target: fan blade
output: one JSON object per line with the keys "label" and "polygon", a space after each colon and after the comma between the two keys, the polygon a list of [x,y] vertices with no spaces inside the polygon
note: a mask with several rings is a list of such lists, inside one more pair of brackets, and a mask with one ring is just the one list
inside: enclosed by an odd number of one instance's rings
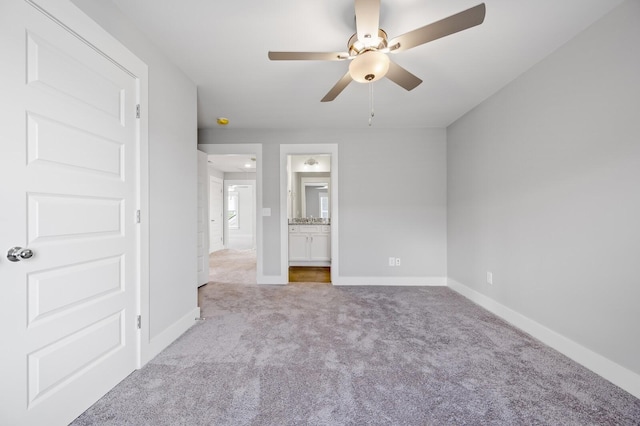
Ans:
{"label": "fan blade", "polygon": [[377,40],[379,25],[380,0],[355,0],[355,13],[356,19],[357,39],[366,45],[368,45],[367,40]]}
{"label": "fan blade", "polygon": [[346,87],[352,80],[349,72],[347,72],[333,87],[325,96],[320,102],[326,102],[333,101]]}
{"label": "fan blade", "polygon": [[345,60],[349,58],[349,54],[345,52],[277,52],[269,51],[268,56],[270,60],[310,60],[333,61]]}
{"label": "fan blade", "polygon": [[438,21],[404,34],[393,39],[388,43],[391,51],[397,52],[410,49],[417,46],[455,33],[478,25],[484,21],[486,9],[485,4],[483,3],[476,6]]}
{"label": "fan blade", "polygon": [[405,89],[409,91],[413,89],[423,82],[422,80],[416,76],[392,61],[390,61],[389,68],[386,77],[392,81]]}

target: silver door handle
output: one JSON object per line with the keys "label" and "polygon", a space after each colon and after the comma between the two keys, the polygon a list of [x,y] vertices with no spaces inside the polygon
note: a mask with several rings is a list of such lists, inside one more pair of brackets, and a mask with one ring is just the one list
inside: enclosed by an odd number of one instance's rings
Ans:
{"label": "silver door handle", "polygon": [[12,262],[16,262],[27,259],[32,258],[34,254],[32,250],[27,248],[17,247],[13,247],[8,251],[7,256],[8,260]]}

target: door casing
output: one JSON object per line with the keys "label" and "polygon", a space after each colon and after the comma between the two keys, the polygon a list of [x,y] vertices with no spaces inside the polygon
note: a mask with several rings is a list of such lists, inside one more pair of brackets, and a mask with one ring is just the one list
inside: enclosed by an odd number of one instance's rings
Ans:
{"label": "door casing", "polygon": [[338,199],[339,189],[338,144],[280,144],[280,214],[281,268],[280,284],[288,284],[288,226],[287,203],[288,195],[287,156],[296,155],[330,154],[331,161],[330,182],[330,193],[331,251],[331,281],[334,285],[339,284],[339,207]]}

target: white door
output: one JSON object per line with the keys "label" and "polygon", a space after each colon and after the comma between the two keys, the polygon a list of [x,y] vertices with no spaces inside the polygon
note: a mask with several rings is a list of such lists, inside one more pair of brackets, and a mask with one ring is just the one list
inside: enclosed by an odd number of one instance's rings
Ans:
{"label": "white door", "polygon": [[[0,425],[68,424],[136,368],[138,334],[136,328],[138,279],[137,260],[138,250],[136,222],[139,130],[136,123],[137,81],[118,64],[87,43],[93,33],[87,35],[90,21],[68,2],[46,1],[46,7],[54,7],[57,15],[73,16],[72,23],[55,21],[23,0],[2,1],[0,9],[0,50],[3,56],[0,72],[0,201],[0,335],[3,339],[0,354]],[[16,263],[8,260],[7,250],[15,246],[31,249],[34,257],[22,260],[29,252],[15,250]],[[69,31],[81,18],[85,29],[81,38]]]}
{"label": "white door", "polygon": [[209,279],[209,265],[208,248],[209,244],[208,204],[208,194],[209,190],[208,185],[208,157],[206,153],[198,150],[197,165],[198,170],[197,177],[197,183],[198,187],[197,192],[198,196],[197,213],[197,260],[198,286],[207,284]]}
{"label": "white door", "polygon": [[209,254],[224,248],[223,233],[223,182],[212,176],[210,178],[210,243]]}

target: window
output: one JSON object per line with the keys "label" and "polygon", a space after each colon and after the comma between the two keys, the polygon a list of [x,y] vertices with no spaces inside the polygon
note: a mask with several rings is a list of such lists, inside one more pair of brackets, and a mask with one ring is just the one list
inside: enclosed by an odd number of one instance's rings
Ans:
{"label": "window", "polygon": [[326,192],[320,192],[319,195],[320,214],[320,218],[329,218],[329,202],[328,193]]}

